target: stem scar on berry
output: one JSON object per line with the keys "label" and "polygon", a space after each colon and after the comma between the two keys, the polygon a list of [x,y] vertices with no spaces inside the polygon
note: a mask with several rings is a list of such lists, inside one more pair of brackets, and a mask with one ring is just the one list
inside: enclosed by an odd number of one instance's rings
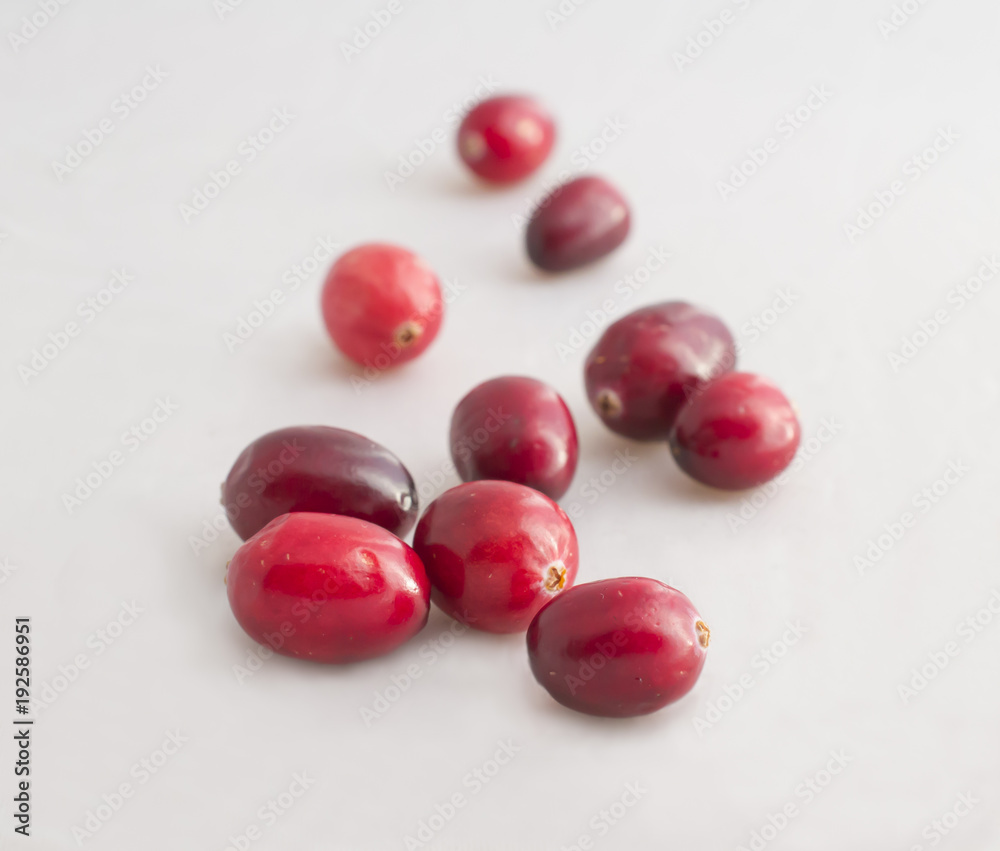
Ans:
{"label": "stem scar on berry", "polygon": [[603,390],[598,394],[597,403],[600,411],[605,417],[614,418],[619,416],[622,411],[622,404],[619,396],[613,390]]}
{"label": "stem scar on berry", "polygon": [[409,346],[416,342],[422,334],[422,328],[420,324],[412,320],[404,323],[397,329],[394,335],[395,342],[402,348]]}
{"label": "stem scar on berry", "polygon": [[564,589],[566,582],[566,567],[560,564],[554,564],[549,567],[546,577],[545,586],[546,590],[551,591],[558,591]]}

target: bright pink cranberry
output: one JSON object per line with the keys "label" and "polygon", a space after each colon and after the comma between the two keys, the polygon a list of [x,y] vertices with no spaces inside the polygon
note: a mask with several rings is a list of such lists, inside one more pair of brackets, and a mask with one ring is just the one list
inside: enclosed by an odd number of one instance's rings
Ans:
{"label": "bright pink cranberry", "polygon": [[465,624],[491,633],[523,632],[542,605],[574,582],[578,565],[577,539],[571,521],[558,505],[540,492],[522,485],[498,480],[465,483],[449,490],[432,503],[418,524],[413,545],[425,566],[432,585],[432,599],[445,612]]}
{"label": "bright pink cranberry", "polygon": [[684,696],[693,688],[703,668],[710,632],[687,597],[675,589],[651,578],[626,577],[587,583],[565,591],[540,610],[527,631],[529,662],[535,678],[558,702],[574,710],[597,716],[627,717],[651,713]]}
{"label": "bright pink cranberry", "polygon": [[419,558],[410,547],[382,528],[358,519],[328,514],[300,513],[278,516],[239,548],[228,568],[227,581],[229,602],[239,624],[254,640],[284,655],[325,663],[346,663],[382,655],[401,645],[424,627],[429,613],[429,583]]}
{"label": "bright pink cranberry", "polygon": [[466,482],[485,479],[507,480],[531,487],[554,499],[561,497],[569,488],[578,461],[578,440],[573,418],[566,404],[556,391],[543,382],[528,377],[500,377],[481,383],[460,401],[452,417],[450,437],[452,459],[461,478]]}
{"label": "bright pink cranberry", "polygon": [[732,335],[720,319],[683,302],[668,302],[638,309],[609,326],[586,359],[585,374],[587,394],[593,408],[611,430],[635,440],[668,440],[678,412],[688,397],[712,378],[729,371],[735,366],[736,356]]}
{"label": "bright pink cranberry", "polygon": [[458,131],[458,150],[463,161],[478,176],[493,183],[504,184],[519,181],[534,172],[547,158],[553,146],[555,135],[554,123],[548,112],[532,98],[517,96],[501,96],[482,101],[466,115]]}
{"label": "bright pink cranberry", "polygon": [[715,380],[694,395],[678,416],[670,441],[675,460],[688,475],[705,485],[726,490],[739,490],[756,487],[779,475],[794,458],[800,439],[800,426],[792,405],[780,390],[768,381],[748,373],[729,373]]}
{"label": "bright pink cranberry", "polygon": [[399,536],[405,535],[416,521],[418,502],[414,481],[403,463],[386,448],[358,434],[325,426],[300,426],[280,429],[260,437],[244,449],[234,464],[222,488],[222,501],[234,530],[245,540],[256,533],[274,518],[289,512],[317,512],[350,516],[376,524]]}
{"label": "bright pink cranberry", "polygon": [[628,204],[619,191],[608,182],[598,177],[589,176],[575,179],[557,188],[541,202],[529,222],[526,233],[527,252],[532,262],[541,269],[549,271],[565,271],[585,265],[605,256],[616,248],[625,240],[630,228],[630,213]]}
{"label": "bright pink cranberry", "polygon": [[416,254],[396,246],[376,243],[359,246],[343,254],[335,263],[328,274],[322,292],[322,313],[328,332],[339,349],[355,362],[381,370],[412,360],[429,346],[439,331],[443,314],[443,302],[438,278],[430,267]]}

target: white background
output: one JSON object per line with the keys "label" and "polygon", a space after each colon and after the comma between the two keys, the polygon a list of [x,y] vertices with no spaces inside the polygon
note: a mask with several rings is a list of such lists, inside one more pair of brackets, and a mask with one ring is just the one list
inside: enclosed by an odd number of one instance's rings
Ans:
{"label": "white background", "polygon": [[[1000,844],[999,626],[993,621],[968,644],[957,631],[998,589],[998,282],[992,280],[960,311],[948,294],[1000,248],[997,5],[987,0],[930,0],[895,33],[880,33],[892,2],[589,2],[557,22],[541,3],[402,2],[390,25],[348,62],[341,45],[385,3],[248,1],[221,19],[210,1],[74,0],[16,52],[9,39],[36,4],[11,0],[0,15],[0,232],[3,518],[0,724],[10,725],[14,616],[32,616],[35,688],[65,686],[34,726],[32,842],[12,835],[13,751],[8,733],[0,741],[0,847],[76,848],[72,833],[174,729],[189,740],[87,843],[98,849],[221,849],[259,822],[257,811],[304,772],[316,782],[251,848],[397,850],[457,791],[469,801],[424,848],[554,850],[589,835],[597,849],[737,849],[789,802],[799,809],[768,849],[931,848],[933,824],[967,791],[980,801],[937,845],[976,851]],[[687,592],[713,630],[707,666],[693,694],[650,718],[608,722],[564,711],[531,678],[521,637],[464,634],[442,655],[426,644],[449,630],[437,611],[416,641],[388,657],[345,669],[274,658],[241,684],[233,671],[255,647],[229,615],[222,575],[239,539],[228,529],[195,554],[193,541],[218,514],[218,484],[251,439],[279,426],[320,423],[353,429],[385,444],[405,460],[425,495],[441,491],[449,416],[456,401],[478,381],[500,374],[534,374],[561,390],[578,420],[582,465],[564,505],[579,504],[580,582],[630,573],[655,576]],[[841,427],[746,523],[732,530],[745,495],[715,495],[685,480],[662,447],[631,444],[603,430],[582,393],[582,362],[595,336],[587,316],[610,297],[619,312],[663,299],[689,299],[721,314],[744,344],[741,366],[772,378],[797,402],[807,440],[830,418]],[[322,238],[349,245],[381,239],[417,249],[457,291],[438,339],[422,358],[355,391],[351,368],[327,342],[316,303],[326,262],[232,353],[224,339]],[[590,168],[616,182],[634,205],[629,241],[603,263],[554,279],[531,270],[513,220],[564,170],[575,170],[608,120],[626,125]],[[482,81],[543,97],[558,119],[559,143],[543,169],[524,184],[500,192],[475,185],[452,153],[453,111]],[[718,186],[818,86],[833,95],[740,189],[724,201]],[[204,212],[185,223],[180,208],[230,158],[242,171]],[[73,173],[57,178],[52,165],[106,116],[115,129]],[[72,513],[62,497],[116,448],[125,462]],[[440,127],[449,140],[391,192],[384,175]],[[960,651],[928,686],[904,703],[898,687],[952,640]],[[874,225],[850,239],[844,227],[896,179],[906,191]],[[887,356],[941,308],[949,323],[894,372]],[[81,331],[37,376],[21,377],[19,367],[71,320]],[[292,123],[250,164],[238,151],[243,139],[265,127],[275,109],[289,110]],[[412,663],[421,677],[370,727],[360,713]],[[477,795],[463,780],[508,738],[521,750]],[[916,521],[868,571],[854,560],[907,509]],[[121,267],[135,278],[91,323],[76,312]],[[671,261],[629,300],[614,286],[662,246]],[[681,69],[674,55],[726,8],[733,13],[721,36]],[[121,440],[161,398],[178,409],[133,452]],[[811,803],[797,793],[838,748],[853,760]],[[169,74],[124,121],[114,100],[142,82],[148,64]],[[903,169],[948,127],[959,139],[914,181]],[[636,781],[647,791],[603,837],[593,823]],[[955,462],[969,469],[927,512],[912,502]],[[602,494],[587,483],[627,449],[637,460]],[[144,611],[109,647],[97,635],[132,600]],[[766,673],[759,653],[782,639],[790,621],[806,631]],[[761,333],[750,326],[785,289],[795,304]],[[88,665],[71,685],[56,679],[82,653]],[[724,699],[747,674],[754,684],[735,705]],[[710,705],[729,709],[699,733]]]}

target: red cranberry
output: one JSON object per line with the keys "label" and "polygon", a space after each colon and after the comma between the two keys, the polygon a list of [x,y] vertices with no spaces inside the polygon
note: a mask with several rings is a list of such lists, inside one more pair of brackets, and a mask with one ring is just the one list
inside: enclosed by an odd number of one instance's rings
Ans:
{"label": "red cranberry", "polygon": [[710,632],[685,594],[652,578],[626,577],[586,583],[559,595],[540,610],[528,628],[527,641],[530,665],[535,678],[560,704],[587,714],[612,717],[627,717],[651,713],[686,695],[695,684],[703,667]]}
{"label": "red cranberry", "polygon": [[511,481],[534,488],[556,500],[569,489],[578,461],[578,440],[573,418],[563,399],[547,384],[528,377],[500,377],[481,383],[460,401],[452,417],[450,437],[452,459],[461,478],[465,481],[492,479]]}
{"label": "red cranberry", "polygon": [[382,370],[411,360],[424,351],[436,337],[442,321],[443,303],[438,278],[424,260],[408,250],[388,244],[366,244],[348,251],[337,260],[328,274],[322,291],[322,313],[328,332],[339,349],[348,357],[360,364]]}
{"label": "red cranberry", "polygon": [[585,265],[605,256],[616,248],[625,240],[630,228],[630,211],[626,201],[616,188],[601,178],[589,176],[576,179],[557,188],[543,200],[529,222],[526,233],[527,252],[532,262],[541,269],[549,271],[565,271]]}
{"label": "red cranberry", "polygon": [[533,173],[547,158],[553,146],[555,135],[554,123],[548,112],[531,98],[516,96],[500,96],[483,101],[472,109],[465,117],[458,131],[458,150],[463,161],[478,176],[493,183],[504,184],[516,182]]}
{"label": "red cranberry", "polygon": [[800,426],[792,405],[778,388],[758,376],[746,373],[729,373],[710,383],[692,398],[679,414],[670,443],[676,462],[690,476],[703,484],[726,490],[740,490],[755,487],[769,481],[783,471],[793,459],[800,441]]}
{"label": "red cranberry", "polygon": [[586,388],[591,405],[606,425],[615,432],[637,440],[668,440],[677,415],[688,397],[712,378],[729,371],[735,366],[736,356],[732,335],[720,319],[683,302],[668,302],[638,309],[615,322],[606,330],[587,358],[585,369]]}
{"label": "red cranberry", "polygon": [[574,582],[578,565],[578,548],[575,532],[567,515],[550,498],[530,488],[510,482],[486,481],[462,484],[446,492],[431,504],[418,524],[413,547],[425,565],[432,585],[432,599],[447,614],[472,627],[495,633],[524,632],[536,612],[547,601]]}
{"label": "red cranberry", "polygon": [[323,663],[346,663],[382,655],[401,645],[424,627],[429,613],[429,583],[420,560],[411,548],[381,527],[353,518],[327,514],[299,513],[277,517],[240,547],[229,565],[227,579],[229,601],[238,623],[253,639],[281,654]]}
{"label": "red cranberry", "polygon": [[415,484],[408,470],[396,456],[375,442],[352,432],[324,426],[304,426],[284,428],[260,437],[244,449],[234,464],[222,488],[222,500],[234,530],[245,540],[256,533],[275,517],[290,512],[317,512],[350,516],[376,524],[399,536],[406,535],[416,520],[418,505]]}

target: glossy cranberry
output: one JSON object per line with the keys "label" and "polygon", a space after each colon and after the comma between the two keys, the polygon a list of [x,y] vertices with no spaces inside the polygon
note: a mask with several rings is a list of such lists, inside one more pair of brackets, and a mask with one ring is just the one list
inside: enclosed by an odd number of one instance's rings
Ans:
{"label": "glossy cranberry", "polygon": [[675,589],[651,578],[626,577],[587,583],[568,590],[542,608],[531,623],[527,633],[529,661],[534,677],[558,702],[574,710],[597,716],[627,717],[651,713],[684,696],[693,688],[702,670],[709,641],[709,630],[687,597]]}
{"label": "glossy cranberry", "polygon": [[245,540],[257,532],[274,518],[289,512],[317,512],[350,516],[376,524],[399,536],[406,535],[416,520],[418,505],[415,484],[408,470],[395,455],[375,442],[352,432],[324,426],[299,426],[280,429],[260,437],[244,449],[234,464],[222,488],[222,500],[234,530]]}
{"label": "glossy cranberry", "polygon": [[547,384],[528,377],[499,377],[480,384],[461,400],[452,417],[450,435],[451,455],[460,476],[465,482],[486,479],[512,481],[540,491],[553,499],[561,497],[569,489],[578,461],[578,440],[573,418],[563,399]]}
{"label": "glossy cranberry", "polygon": [[601,178],[589,176],[576,179],[557,188],[541,202],[528,224],[526,234],[527,253],[532,262],[541,269],[549,271],[565,271],[585,265],[605,256],[616,248],[625,240],[630,228],[630,212],[627,202],[617,189]]}
{"label": "glossy cranberry", "polygon": [[540,607],[574,582],[578,565],[577,538],[568,516],[550,499],[536,490],[511,482],[483,481],[463,484],[449,490],[432,503],[418,524],[413,545],[425,566],[432,585],[432,599],[445,612],[465,624],[488,632],[505,633],[524,631]]}
{"label": "glossy cranberry", "polygon": [[635,440],[668,440],[679,411],[689,396],[714,377],[729,371],[735,366],[736,356],[732,335],[720,319],[683,302],[667,302],[638,309],[609,326],[588,356],[585,367],[585,383],[590,403],[605,424],[613,431]]}
{"label": "glossy cranberry", "polygon": [[421,258],[406,249],[386,244],[366,244],[348,251],[337,260],[328,274],[322,292],[322,313],[328,332],[339,349],[349,358],[360,364],[382,370],[412,360],[429,346],[439,331],[443,313],[442,294],[437,276]]}
{"label": "glossy cranberry", "polygon": [[792,461],[800,442],[800,426],[792,405],[779,389],[764,379],[748,373],[729,373],[712,382],[692,397],[679,414],[670,442],[675,460],[688,475],[705,485],[726,490],[739,490],[756,487],[779,475]]}
{"label": "glossy cranberry", "polygon": [[277,517],[240,547],[229,565],[227,577],[228,599],[238,622],[253,639],[284,655],[324,663],[347,663],[385,654],[411,638],[425,625],[429,610],[429,585],[423,566],[412,549],[381,527],[353,518],[327,514],[299,513]]}
{"label": "glossy cranberry", "polygon": [[555,135],[554,123],[548,112],[532,98],[517,96],[501,96],[482,101],[468,113],[460,126],[457,139],[459,154],[468,167],[481,178],[494,183],[505,184],[519,181],[534,172],[547,158],[553,146]]}

